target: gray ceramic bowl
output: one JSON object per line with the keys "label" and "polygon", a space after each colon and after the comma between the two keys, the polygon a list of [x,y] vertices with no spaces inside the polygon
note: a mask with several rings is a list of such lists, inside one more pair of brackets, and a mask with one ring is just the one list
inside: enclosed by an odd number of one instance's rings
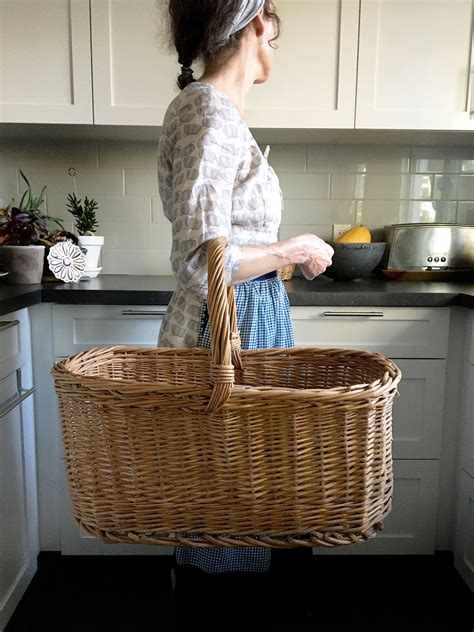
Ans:
{"label": "gray ceramic bowl", "polygon": [[326,269],[323,275],[336,280],[350,280],[360,278],[367,276],[375,269],[382,259],[386,246],[386,242],[355,243],[329,242],[334,250],[334,254],[332,258],[332,265]]}

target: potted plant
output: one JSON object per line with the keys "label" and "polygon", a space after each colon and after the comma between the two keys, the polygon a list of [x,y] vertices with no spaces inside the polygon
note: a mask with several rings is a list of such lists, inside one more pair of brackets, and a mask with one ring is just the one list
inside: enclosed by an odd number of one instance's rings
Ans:
{"label": "potted plant", "polygon": [[97,276],[101,270],[98,265],[101,249],[104,243],[104,237],[95,235],[96,228],[99,226],[96,216],[96,211],[99,205],[93,198],[89,199],[86,195],[83,205],[81,199],[77,198],[75,193],[67,195],[67,210],[72,214],[75,219],[75,229],[78,235],[79,243],[85,255],[85,273],[89,276]]}
{"label": "potted plant", "polygon": [[8,274],[7,282],[24,284],[37,283],[41,282],[44,267],[46,243],[49,235],[48,222],[54,222],[64,229],[59,219],[43,214],[40,208],[44,201],[43,194],[46,186],[43,187],[39,196],[33,198],[30,184],[24,173],[20,170],[21,175],[27,184],[27,189],[24,193],[18,206],[11,206],[11,202],[0,214],[0,262]]}

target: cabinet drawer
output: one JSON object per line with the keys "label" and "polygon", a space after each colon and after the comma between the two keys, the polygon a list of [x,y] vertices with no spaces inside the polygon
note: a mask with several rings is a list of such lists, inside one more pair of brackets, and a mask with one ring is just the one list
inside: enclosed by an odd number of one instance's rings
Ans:
{"label": "cabinet drawer", "polygon": [[291,306],[291,312],[296,346],[309,346],[351,348],[377,352],[391,358],[445,358],[447,355],[450,308],[419,308],[375,307]]}
{"label": "cabinet drawer", "polygon": [[29,361],[30,340],[29,323],[27,309],[23,309],[0,317],[0,380],[11,373],[17,368]]}
{"label": "cabinet drawer", "polygon": [[54,353],[56,357],[68,356],[93,347],[113,345],[125,345],[151,347],[156,347],[162,320],[167,306],[81,306],[55,305],[53,315]]}

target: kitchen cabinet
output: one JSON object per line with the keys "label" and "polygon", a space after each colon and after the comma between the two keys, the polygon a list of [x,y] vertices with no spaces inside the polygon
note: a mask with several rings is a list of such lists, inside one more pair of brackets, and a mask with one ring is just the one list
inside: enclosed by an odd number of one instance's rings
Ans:
{"label": "kitchen cabinet", "polygon": [[89,4],[86,0],[1,0],[0,5],[0,122],[42,123],[81,123],[93,123],[92,100],[90,29]]}
{"label": "kitchen cabinet", "polygon": [[168,103],[180,92],[175,82],[180,71],[176,54],[167,52],[163,18],[166,3],[161,0],[135,0],[131,3],[120,0],[91,0],[91,21],[94,98],[94,124],[121,125],[161,125]]}
{"label": "kitchen cabinet", "polygon": [[362,545],[332,550],[313,549],[319,555],[396,553],[401,554],[425,554],[434,553],[438,507],[438,492],[444,411],[445,372],[448,349],[450,308],[377,307],[291,306],[291,311],[296,345],[311,346],[326,348],[337,347],[357,349],[380,353],[394,360],[402,372],[402,379],[399,386],[400,397],[395,399],[393,405],[393,428],[394,492],[392,510],[385,522],[383,532]]}
{"label": "kitchen cabinet", "polygon": [[[472,42],[474,0],[280,0],[277,8],[283,24],[269,80],[251,90],[246,99],[246,122],[253,128],[282,129],[286,128],[474,130],[474,56]],[[4,0],[0,4],[0,35],[2,39],[0,122],[87,123],[114,125],[160,126],[169,103],[179,92],[176,82],[180,69],[174,49],[168,47],[165,0],[43,0]],[[194,62],[195,77],[202,73],[202,65]]]}
{"label": "kitchen cabinet", "polygon": [[[53,309],[52,349],[54,354],[51,363],[89,348],[116,344],[135,345],[146,347],[156,347],[161,322],[167,306],[140,306],[121,305],[99,306],[73,305],[55,305]],[[122,555],[172,555],[174,547],[125,544],[105,544],[82,531],[75,522],[72,511],[63,459],[62,447],[58,447],[55,437],[51,437],[47,447],[43,447],[58,463],[59,527],[59,547],[64,555],[97,555],[101,554]],[[55,399],[54,386],[51,381],[46,398]],[[59,428],[59,418],[57,424]]]}
{"label": "kitchen cabinet", "polygon": [[[275,63],[269,81],[252,90],[247,99],[246,119],[249,126],[283,128],[304,127],[353,128],[357,54],[358,0],[287,0],[279,2],[278,11],[284,25],[275,56]],[[166,108],[173,97],[180,93],[175,81],[180,71],[176,53],[169,53],[164,45],[163,29],[157,27],[162,14],[162,2],[157,6],[155,0],[136,0],[132,4],[118,0],[92,0],[92,34],[95,124],[160,125]],[[202,67],[194,63],[195,77],[199,77]]]}
{"label": "kitchen cabinet", "polygon": [[474,314],[470,312],[466,321],[466,338],[463,378],[460,393],[460,412],[461,420],[459,450],[459,457],[457,471],[458,488],[457,493],[456,528],[455,541],[455,568],[474,592]]}
{"label": "kitchen cabinet", "polygon": [[461,470],[460,475],[460,487],[458,491],[458,498],[457,521],[455,548],[455,566],[457,570],[471,589],[474,592],[474,477],[471,477],[465,470]]}
{"label": "kitchen cabinet", "polygon": [[278,48],[274,53],[274,63],[269,80],[252,88],[246,99],[246,119],[249,126],[259,128],[353,128],[356,87],[359,5],[359,0],[280,0],[276,8],[282,20],[281,36],[276,42]]}
{"label": "kitchen cabinet", "polygon": [[36,571],[39,549],[34,416],[31,353],[29,322],[27,310],[23,309],[0,318],[0,599],[0,631],[6,625]]}
{"label": "kitchen cabinet", "polygon": [[356,119],[355,128],[449,130],[474,130],[474,90],[472,85],[474,72],[473,28],[474,22],[474,0],[361,0]]}

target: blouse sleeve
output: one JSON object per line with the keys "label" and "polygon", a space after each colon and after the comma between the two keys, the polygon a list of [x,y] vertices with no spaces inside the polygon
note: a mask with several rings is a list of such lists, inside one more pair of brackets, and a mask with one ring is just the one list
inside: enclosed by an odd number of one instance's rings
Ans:
{"label": "blouse sleeve", "polygon": [[226,120],[215,107],[207,112],[205,116],[197,114],[189,121],[180,127],[182,135],[176,143],[171,156],[172,189],[173,201],[172,233],[173,237],[171,260],[173,270],[181,286],[205,297],[207,293],[207,246],[210,239],[224,235],[228,240],[224,258],[226,280],[229,285],[242,259],[242,249],[232,242],[231,228],[232,194],[240,159],[242,144],[242,129],[237,120]]}

